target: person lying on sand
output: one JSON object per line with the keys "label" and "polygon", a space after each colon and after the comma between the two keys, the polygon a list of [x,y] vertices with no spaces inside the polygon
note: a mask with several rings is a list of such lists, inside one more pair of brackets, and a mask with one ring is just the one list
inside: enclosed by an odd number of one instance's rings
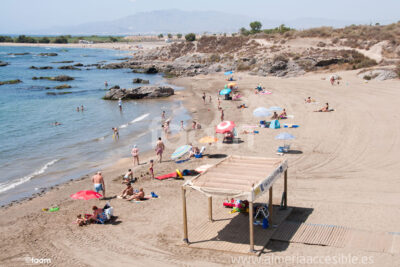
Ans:
{"label": "person lying on sand", "polygon": [[315,112],[329,112],[330,111],[329,106],[329,104],[327,103],[324,105],[326,106],[318,110],[314,111]]}
{"label": "person lying on sand", "polygon": [[139,201],[144,199],[145,194],[143,190],[143,188],[140,188],[138,193],[137,193],[133,195],[129,198],[126,199],[129,201],[134,200]]}
{"label": "person lying on sand", "polygon": [[119,198],[123,199],[129,197],[127,196],[132,196],[134,194],[132,185],[129,183],[128,182],[127,186],[118,197]]}
{"label": "person lying on sand", "polygon": [[306,100],[305,98],[305,103],[310,103],[316,101],[310,97],[309,96]]}
{"label": "person lying on sand", "polygon": [[84,219],[80,213],[79,215],[77,215],[76,223],[78,226],[82,226],[87,224],[87,220],[85,218]]}
{"label": "person lying on sand", "polygon": [[272,115],[271,120],[275,120],[279,118],[278,114],[275,112],[274,111],[273,117]]}

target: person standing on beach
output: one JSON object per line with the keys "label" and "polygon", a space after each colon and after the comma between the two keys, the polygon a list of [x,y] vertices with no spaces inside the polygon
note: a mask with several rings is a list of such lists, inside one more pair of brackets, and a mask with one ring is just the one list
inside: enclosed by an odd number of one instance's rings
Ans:
{"label": "person standing on beach", "polygon": [[224,112],[222,108],[221,111],[221,122],[224,121]]}
{"label": "person standing on beach", "polygon": [[156,156],[157,154],[160,164],[162,161],[162,155],[165,148],[165,146],[161,139],[161,137],[159,137],[156,145],[155,152],[156,150]]}
{"label": "person standing on beach", "polygon": [[137,162],[137,165],[140,165],[139,160],[139,148],[138,150],[136,143],[131,151],[131,154],[133,158],[133,163],[135,167],[136,165]]}
{"label": "person standing on beach", "polygon": [[206,96],[205,92],[203,92],[203,96],[202,97],[204,104],[206,104]]}
{"label": "person standing on beach", "polygon": [[106,194],[105,190],[105,186],[104,179],[101,172],[99,170],[92,178],[92,182],[94,186],[94,189],[98,194],[100,190],[103,194],[103,198],[105,198],[105,194]]}
{"label": "person standing on beach", "polygon": [[122,100],[123,99],[119,98],[118,103],[120,111],[122,111]]}
{"label": "person standing on beach", "polygon": [[192,125],[192,129],[195,130],[197,125],[196,121],[193,121]]}
{"label": "person standing on beach", "polygon": [[152,160],[150,160],[150,164],[149,171],[150,174],[152,179],[154,179],[154,161]]}
{"label": "person standing on beach", "polygon": [[114,129],[114,127],[112,128],[113,132],[113,139],[116,140],[118,139],[119,141],[119,133],[118,128],[115,127]]}
{"label": "person standing on beach", "polygon": [[162,111],[162,113],[161,117],[162,121],[165,121],[166,117],[166,115],[165,111]]}
{"label": "person standing on beach", "polygon": [[210,94],[209,99],[209,103],[213,102],[212,101],[212,96]]}
{"label": "person standing on beach", "polygon": [[220,98],[218,96],[218,110],[222,109],[221,108],[220,104],[221,104]]}
{"label": "person standing on beach", "polygon": [[186,130],[184,128],[184,122],[182,119],[181,124],[181,126],[180,130],[182,131]]}

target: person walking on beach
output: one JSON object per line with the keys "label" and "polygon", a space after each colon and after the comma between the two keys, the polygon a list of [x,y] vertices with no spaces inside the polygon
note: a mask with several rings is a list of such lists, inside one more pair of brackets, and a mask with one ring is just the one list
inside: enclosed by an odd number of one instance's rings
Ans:
{"label": "person walking on beach", "polygon": [[136,143],[131,151],[131,154],[133,158],[133,162],[134,166],[139,165],[140,165],[139,160],[139,148],[138,150]]}
{"label": "person walking on beach", "polygon": [[221,104],[220,98],[218,96],[218,110],[222,109],[221,108],[220,104]]}
{"label": "person walking on beach", "polygon": [[94,186],[94,189],[98,194],[100,190],[101,192],[102,190],[103,198],[105,198],[105,194],[106,194],[105,190],[105,186],[104,179],[101,172],[99,170],[92,178],[92,182]]}
{"label": "person walking on beach", "polygon": [[114,127],[116,128],[113,127],[112,129],[113,131],[113,139],[115,140],[119,140],[119,133],[118,128]]}
{"label": "person walking on beach", "polygon": [[161,137],[159,137],[156,145],[155,152],[156,150],[156,156],[157,154],[160,164],[162,161],[162,155],[165,148],[165,146],[161,139]]}
{"label": "person walking on beach", "polygon": [[120,111],[122,111],[122,100],[123,99],[119,98],[118,103]]}
{"label": "person walking on beach", "polygon": [[202,97],[204,104],[206,104],[206,96],[205,92],[203,92],[203,96]]}
{"label": "person walking on beach", "polygon": [[221,122],[224,121],[224,112],[222,108],[221,111]]}
{"label": "person walking on beach", "polygon": [[181,124],[181,126],[180,130],[182,131],[186,130],[184,128],[184,122],[182,119]]}

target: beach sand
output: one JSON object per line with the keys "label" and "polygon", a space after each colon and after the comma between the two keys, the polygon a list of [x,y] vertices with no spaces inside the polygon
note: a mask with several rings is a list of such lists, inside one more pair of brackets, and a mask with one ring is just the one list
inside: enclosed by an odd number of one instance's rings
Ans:
{"label": "beach sand", "polygon": [[[295,153],[285,155],[289,162],[288,205],[295,208],[288,220],[319,224],[338,225],[373,233],[400,232],[400,176],[400,122],[397,107],[400,94],[400,84],[398,80],[364,82],[355,71],[337,73],[342,77],[340,85],[331,86],[327,78],[331,73],[316,73],[288,79],[252,76],[242,73],[234,74],[243,97],[241,101],[221,101],[226,120],[234,120],[238,126],[239,137],[245,142],[238,144],[221,144],[207,145],[206,153],[213,154],[277,157],[276,148],[283,143],[273,138],[280,132],[289,132],[297,138],[290,143]],[[146,193],[156,192],[161,198],[138,203],[132,203],[118,199],[109,200],[118,218],[114,224],[79,227],[74,223],[77,214],[90,212],[91,205],[104,206],[105,200],[70,200],[69,195],[78,191],[92,189],[91,180],[86,178],[59,186],[38,197],[0,209],[1,256],[0,266],[23,266],[26,258],[49,258],[54,266],[218,266],[231,264],[235,254],[189,248],[182,245],[182,234],[181,180],[154,181],[146,177],[134,184],[134,188],[143,187]],[[180,145],[193,142],[206,135],[213,135],[215,125],[221,120],[217,107],[217,94],[226,82],[223,74],[172,79],[171,83],[187,88],[178,92],[173,98],[182,99],[195,120],[203,126],[201,130],[182,132],[166,141],[165,163],[155,164],[155,175],[168,173],[178,169],[191,169],[204,164],[214,163],[220,160],[204,157],[179,164],[169,161],[169,154]],[[273,241],[266,247],[274,253],[261,254],[261,259],[270,256],[330,256],[345,255],[373,257],[373,266],[400,266],[400,255],[396,253],[379,252],[350,248],[340,248]],[[242,134],[242,125],[257,125],[260,119],[252,116],[252,110],[261,107],[279,106],[285,108],[292,118],[281,122],[301,125],[296,129],[282,129],[278,130],[258,128],[259,134]],[[116,196],[124,188],[119,177],[132,165],[130,159],[122,159],[111,168],[103,170],[108,196]],[[190,191],[187,197],[189,228],[207,219],[207,198],[196,191]],[[260,82],[272,95],[254,95],[254,89]],[[312,112],[327,103],[336,111],[328,113]],[[278,183],[274,192],[274,203],[279,204],[282,191]],[[203,104],[201,97],[203,91],[212,95],[212,103]],[[136,174],[145,174],[149,166],[145,164],[133,169]],[[40,210],[55,205],[60,207],[59,212],[49,213]],[[310,95],[317,103],[306,104],[303,100]],[[248,109],[236,109],[241,103],[247,103]],[[142,158],[156,158],[152,151]],[[216,199],[213,205],[222,205],[222,199]],[[299,266],[294,263],[283,266]]]}

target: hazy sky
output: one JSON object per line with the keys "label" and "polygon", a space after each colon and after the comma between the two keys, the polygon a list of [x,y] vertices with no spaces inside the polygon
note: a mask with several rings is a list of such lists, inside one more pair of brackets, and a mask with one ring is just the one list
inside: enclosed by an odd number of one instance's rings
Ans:
{"label": "hazy sky", "polygon": [[137,12],[168,9],[195,10],[208,10],[223,11],[228,13],[245,15],[259,18],[287,20],[299,18],[326,18],[340,20],[361,21],[366,23],[385,22],[395,22],[400,20],[400,0],[199,0],[195,1],[187,0],[0,0],[0,32],[17,32],[44,29],[54,26],[60,26],[77,25],[81,23],[117,19]]}

